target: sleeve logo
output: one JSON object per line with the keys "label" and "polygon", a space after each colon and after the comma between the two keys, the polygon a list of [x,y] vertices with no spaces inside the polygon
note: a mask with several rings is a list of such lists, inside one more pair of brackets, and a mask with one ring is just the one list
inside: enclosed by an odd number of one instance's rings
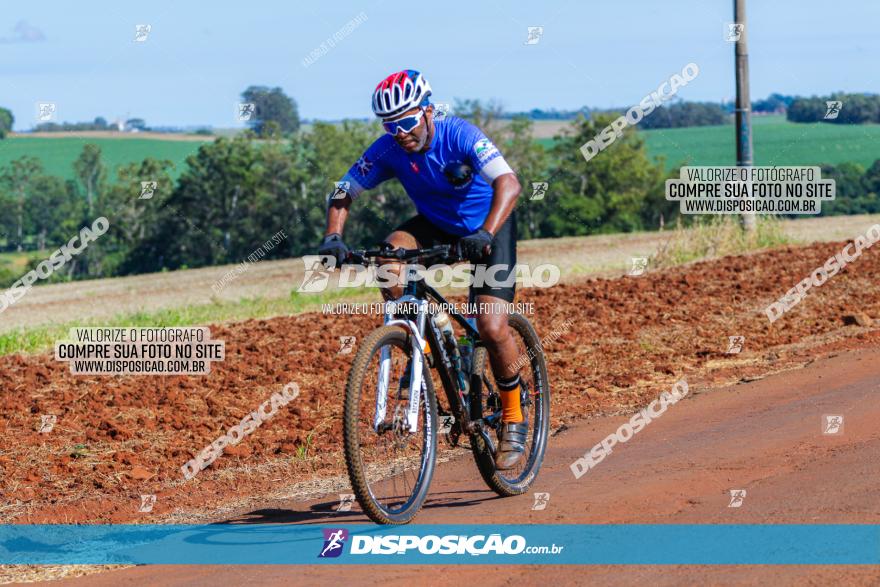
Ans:
{"label": "sleeve logo", "polygon": [[357,160],[356,165],[358,171],[362,176],[366,176],[372,168],[373,163],[364,155]]}
{"label": "sleeve logo", "polygon": [[487,162],[496,155],[500,153],[497,148],[488,138],[482,138],[476,142],[474,149],[474,153],[478,162],[482,164]]}

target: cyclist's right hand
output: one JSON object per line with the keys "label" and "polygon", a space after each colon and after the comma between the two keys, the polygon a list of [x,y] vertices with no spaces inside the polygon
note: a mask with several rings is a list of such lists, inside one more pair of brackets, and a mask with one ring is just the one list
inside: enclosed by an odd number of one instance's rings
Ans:
{"label": "cyclist's right hand", "polygon": [[349,250],[339,233],[334,233],[325,236],[318,250],[319,255],[324,256],[329,256],[335,258],[336,262],[336,267],[340,267],[349,254]]}

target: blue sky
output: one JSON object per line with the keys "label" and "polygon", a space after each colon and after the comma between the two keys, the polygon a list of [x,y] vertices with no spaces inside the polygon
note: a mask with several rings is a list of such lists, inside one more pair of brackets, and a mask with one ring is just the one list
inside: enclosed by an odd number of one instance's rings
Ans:
{"label": "blue sky", "polygon": [[[732,20],[732,0],[656,0],[487,2],[448,0],[418,3],[385,1],[289,2],[267,1],[194,3],[163,0],[128,2],[93,1],[74,3],[53,0],[6,6],[0,25],[0,105],[13,109],[18,131],[34,125],[36,101],[56,102],[58,119],[69,121],[141,116],[150,125],[191,125],[234,126],[234,105],[248,84],[278,85],[297,100],[302,118],[328,119],[369,116],[370,91],[386,74],[408,67],[424,71],[433,86],[435,102],[463,98],[500,99],[507,110],[620,106],[634,103],[690,61],[700,65],[701,75],[678,93],[685,100],[719,100],[733,97],[733,46],[723,40],[724,23]],[[880,92],[880,3],[875,0],[748,0],[752,99],[778,92],[789,94],[826,94],[836,90]],[[302,59],[361,12],[367,19],[314,63],[304,67]],[[528,25],[545,27],[539,44],[525,45]],[[134,43],[135,24],[151,24],[146,42]]]}

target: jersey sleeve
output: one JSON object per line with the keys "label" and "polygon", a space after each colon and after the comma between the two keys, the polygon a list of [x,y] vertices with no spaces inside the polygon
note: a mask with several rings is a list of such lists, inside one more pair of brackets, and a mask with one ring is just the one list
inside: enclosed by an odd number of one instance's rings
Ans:
{"label": "jersey sleeve", "polygon": [[513,173],[513,171],[493,142],[476,126],[465,122],[459,135],[459,147],[468,154],[473,169],[481,175],[485,181],[491,185],[496,178],[504,174]]}
{"label": "jersey sleeve", "polygon": [[350,168],[337,185],[332,197],[345,197],[339,193],[341,189],[354,200],[366,190],[372,189],[394,176],[393,170],[384,159],[392,146],[388,144],[387,138],[383,136],[376,140]]}

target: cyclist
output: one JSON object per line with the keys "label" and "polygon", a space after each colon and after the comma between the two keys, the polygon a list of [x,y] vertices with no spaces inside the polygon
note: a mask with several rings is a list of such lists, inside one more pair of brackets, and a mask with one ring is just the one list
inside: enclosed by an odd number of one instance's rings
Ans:
{"label": "cyclist", "polygon": [[[404,70],[388,76],[377,85],[372,96],[372,110],[381,120],[386,133],[375,141],[341,179],[349,185],[344,196],[338,192],[328,198],[327,228],[318,254],[333,256],[340,265],[349,251],[341,236],[351,203],[364,192],[396,176],[415,205],[417,214],[394,229],[384,241],[396,248],[432,247],[441,244],[459,244],[463,255],[476,265],[496,266],[495,281],[472,285],[473,300],[483,308],[505,308],[515,297],[516,223],[514,209],[521,187],[516,175],[496,147],[479,128],[453,115],[435,119],[435,110],[430,101],[431,87],[420,71]],[[479,312],[476,317],[477,328],[487,348],[502,405],[501,437],[495,459],[496,469],[503,470],[514,468],[523,457],[529,424],[522,414],[520,399],[522,381],[517,367],[518,351],[508,325],[507,312],[503,310]],[[402,287],[382,288],[386,300],[397,299],[402,293]]]}

